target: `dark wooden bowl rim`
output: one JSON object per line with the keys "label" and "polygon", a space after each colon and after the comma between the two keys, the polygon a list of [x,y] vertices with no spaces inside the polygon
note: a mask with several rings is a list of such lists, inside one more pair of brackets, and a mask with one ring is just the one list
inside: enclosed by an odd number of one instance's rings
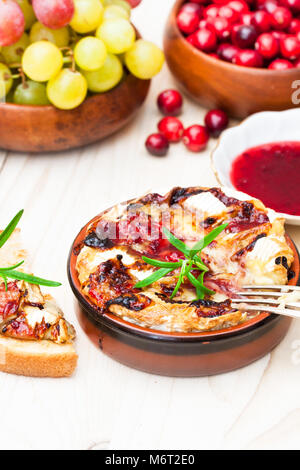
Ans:
{"label": "dark wooden bowl rim", "polygon": [[[99,313],[94,305],[90,302],[88,298],[81,293],[81,288],[76,271],[76,264],[77,256],[74,252],[74,247],[76,247],[82,242],[85,237],[87,227],[98,219],[105,211],[96,216],[83,227],[75,238],[70,250],[67,266],[67,272],[69,281],[73,292],[84,310],[88,311],[94,320],[101,328],[101,322],[104,322],[114,329],[120,329],[126,332],[151,339],[163,341],[200,341],[221,339],[236,335],[258,327],[266,323],[277,319],[279,315],[262,312],[254,318],[250,319],[239,325],[211,332],[197,332],[191,333],[165,332],[136,325],[125,320],[110,313],[99,315]],[[295,276],[289,283],[289,285],[297,285],[300,281],[300,257],[297,249],[291,238],[286,234],[287,241],[293,251],[295,259],[291,268],[295,272]]]}

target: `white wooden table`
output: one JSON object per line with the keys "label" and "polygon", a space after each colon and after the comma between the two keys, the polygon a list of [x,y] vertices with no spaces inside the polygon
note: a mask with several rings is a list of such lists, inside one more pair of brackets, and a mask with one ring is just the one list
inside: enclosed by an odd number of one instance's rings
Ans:
{"label": "white wooden table", "polygon": [[[0,152],[0,177],[1,227],[21,208],[26,209],[21,225],[26,246],[31,253],[36,274],[63,281],[63,286],[53,291],[67,316],[76,325],[78,333],[77,346],[80,361],[75,375],[69,379],[34,379],[0,374],[1,404],[0,449],[133,449],[300,448],[300,322],[295,320],[286,338],[273,352],[254,364],[235,372],[208,378],[183,379],[154,376],[130,369],[111,360],[94,347],[79,327],[74,311],[74,298],[67,282],[66,263],[68,252],[73,239],[79,230],[92,216],[116,202],[143,193],[146,189],[179,185],[216,185],[209,163],[209,153],[215,142],[203,153],[193,154],[186,151],[182,144],[172,145],[168,157],[159,159],[148,155],[143,146],[147,135],[155,130],[159,115],[155,102],[158,92],[174,85],[166,66],[162,73],[154,79],[149,97],[138,118],[118,134],[98,144],[76,151],[51,155],[31,155]],[[145,37],[161,44],[163,27],[173,0],[144,0],[133,16],[134,21]],[[200,123],[205,112],[186,98],[183,118],[185,125]],[[300,229],[288,227],[289,232],[300,247]]]}

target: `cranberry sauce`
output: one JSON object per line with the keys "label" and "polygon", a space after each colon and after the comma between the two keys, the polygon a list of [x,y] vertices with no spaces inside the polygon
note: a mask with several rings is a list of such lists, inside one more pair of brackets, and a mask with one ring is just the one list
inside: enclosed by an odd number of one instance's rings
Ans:
{"label": "cranberry sauce", "polygon": [[286,142],[270,143],[246,150],[234,160],[231,170],[231,180],[235,188],[261,200],[267,206],[279,212],[300,216],[300,141],[298,142]]}

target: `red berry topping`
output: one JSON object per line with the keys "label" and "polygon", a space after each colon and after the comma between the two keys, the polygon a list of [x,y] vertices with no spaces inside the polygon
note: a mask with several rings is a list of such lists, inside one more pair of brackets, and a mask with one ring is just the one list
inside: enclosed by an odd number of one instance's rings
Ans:
{"label": "red berry topping", "polygon": [[294,68],[293,64],[289,61],[284,59],[277,59],[275,60],[269,64],[268,69],[273,70],[279,71]]}
{"label": "red berry topping", "polygon": [[224,61],[233,63],[235,60],[235,58],[239,50],[239,48],[231,44],[222,44],[218,47],[217,52],[217,53],[220,59],[224,60]]}
{"label": "red berry topping", "polygon": [[270,14],[271,16],[271,23],[274,28],[281,30],[288,28],[290,24],[292,19],[292,16],[291,11],[284,7],[278,7]]}
{"label": "red berry topping", "polygon": [[232,40],[235,45],[241,48],[245,49],[249,48],[253,46],[257,38],[257,32],[253,25],[240,25],[237,27],[232,29]]}
{"label": "red berry topping", "polygon": [[164,117],[158,124],[158,129],[162,135],[163,134],[166,137],[169,142],[178,142],[180,141],[183,134],[184,128],[181,122],[178,118],[167,116],[169,117]]}
{"label": "red berry topping", "polygon": [[175,116],[179,115],[182,109],[183,101],[182,96],[177,90],[169,89],[170,90],[166,90],[159,94],[157,101],[158,107],[163,114],[171,116]]}
{"label": "red berry topping", "polygon": [[156,156],[165,156],[167,153],[169,147],[169,143],[166,137],[163,135],[159,133],[154,133],[149,136],[146,141],[145,145],[149,153]]}
{"label": "red berry topping", "polygon": [[300,55],[300,42],[296,36],[285,36],[287,37],[281,39],[280,42],[280,47],[281,55],[286,58],[292,60],[298,58]]}
{"label": "red berry topping", "polygon": [[183,141],[186,146],[190,151],[194,152],[198,152],[205,149],[208,141],[209,140],[209,136],[208,132],[204,126],[198,125],[193,125],[185,129],[183,136]]}
{"label": "red berry topping", "polygon": [[235,64],[248,67],[262,67],[263,65],[263,59],[260,53],[254,50],[248,49],[244,49],[246,50],[240,50],[236,55],[235,60]]}
{"label": "red berry topping", "polygon": [[177,23],[179,30],[185,34],[191,34],[197,30],[200,18],[199,14],[195,12],[187,10],[183,7],[182,8],[179,12],[177,18]]}
{"label": "red berry topping", "polygon": [[279,41],[270,33],[262,33],[258,38],[255,44],[255,47],[258,52],[266,59],[271,59],[277,56],[279,52]]}
{"label": "red berry topping", "polygon": [[205,117],[205,124],[211,136],[216,137],[218,137],[221,133],[228,125],[228,117],[226,113],[224,111],[216,109],[217,110],[212,110],[207,113]]}
{"label": "red berry topping", "polygon": [[251,24],[255,27],[258,32],[268,32],[271,28],[271,17],[269,13],[265,11],[261,10],[254,12],[252,17],[251,20]]}
{"label": "red berry topping", "polygon": [[207,28],[203,28],[194,33],[194,41],[195,47],[203,51],[207,52],[211,52],[215,50],[217,43],[217,38],[216,33],[211,30]]}

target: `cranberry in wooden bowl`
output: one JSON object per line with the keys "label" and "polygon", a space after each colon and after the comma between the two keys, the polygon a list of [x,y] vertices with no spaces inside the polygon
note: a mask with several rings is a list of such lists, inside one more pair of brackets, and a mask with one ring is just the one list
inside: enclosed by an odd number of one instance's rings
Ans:
{"label": "cranberry in wooden bowl", "polygon": [[[166,27],[164,39],[164,48],[169,68],[184,90],[194,99],[208,108],[221,108],[228,112],[232,117],[243,118],[255,112],[266,110],[282,110],[299,106],[291,100],[293,82],[298,79],[297,63],[300,51],[299,32],[297,32],[297,23],[286,12],[286,7],[276,7],[276,0],[271,4],[280,10],[269,13],[270,2],[261,1],[255,2],[257,12],[251,11],[247,3],[239,0],[224,2],[225,6],[214,3],[203,6],[197,30],[189,35],[182,33],[178,15],[181,9],[187,3],[182,0],[177,0],[170,14]],[[230,18],[228,9],[239,9],[244,4],[245,11],[238,12],[239,20]],[[275,37],[260,37],[264,34],[271,34]]]}
{"label": "cranberry in wooden bowl", "polygon": [[[188,303],[165,298],[170,294],[164,281],[161,285],[167,294],[163,294],[168,312],[168,318],[165,317],[165,311],[157,312],[157,304],[150,314],[151,304],[145,302],[151,291],[146,289],[139,292],[128,275],[131,269],[143,269],[140,263],[134,263],[131,268],[125,268],[126,263],[131,263],[130,256],[137,255],[132,244],[123,252],[127,239],[121,238],[126,242],[121,249],[124,255],[116,254],[119,237],[98,239],[95,229],[100,220],[104,219],[104,227],[116,209],[138,210],[137,199],[120,204],[98,215],[82,228],[72,245],[68,262],[68,274],[70,285],[78,302],[77,313],[79,321],[83,329],[97,347],[110,357],[130,367],[156,374],[172,376],[206,376],[233,370],[246,365],[263,356],[279,343],[287,332],[291,322],[291,318],[263,313],[248,317],[243,322],[229,326],[228,322],[218,329],[197,331],[178,327],[179,312],[177,306]],[[214,194],[232,207],[235,202],[218,188],[175,188],[167,194],[153,193],[142,198],[141,204],[149,202],[150,196],[155,198],[155,204],[173,204],[185,197]],[[147,248],[159,254],[156,260],[161,259],[176,263],[181,259],[178,250],[171,253],[168,241],[162,239],[158,245],[150,239]],[[291,268],[290,284],[295,285],[299,278],[299,256],[293,243],[287,235],[286,240],[294,259]],[[107,296],[99,284],[107,282],[107,275],[111,276],[115,283],[109,284],[117,296],[113,298]],[[202,312],[202,318],[198,318],[200,311],[196,316],[196,322],[215,320],[211,312]],[[107,306],[127,305],[126,316],[121,315]],[[80,266],[91,266],[96,269],[95,275],[81,270]],[[169,316],[173,317],[176,312],[174,328],[166,328]],[[210,303],[203,300],[201,305],[205,305],[209,308],[219,308],[222,304]],[[137,243],[141,244],[140,235],[144,229],[141,224]],[[134,288],[135,295],[130,297],[128,289]],[[108,260],[103,262],[103,254],[108,251]],[[161,298],[157,291],[152,291],[153,295]],[[120,272],[117,263],[124,264]],[[162,315],[156,324],[158,312]],[[136,233],[129,230],[129,237]],[[259,223],[259,219],[255,222],[251,218],[251,223]],[[92,260],[97,260],[98,268]],[[141,322],[142,315],[146,323]],[[225,313],[220,311],[221,316]]]}

